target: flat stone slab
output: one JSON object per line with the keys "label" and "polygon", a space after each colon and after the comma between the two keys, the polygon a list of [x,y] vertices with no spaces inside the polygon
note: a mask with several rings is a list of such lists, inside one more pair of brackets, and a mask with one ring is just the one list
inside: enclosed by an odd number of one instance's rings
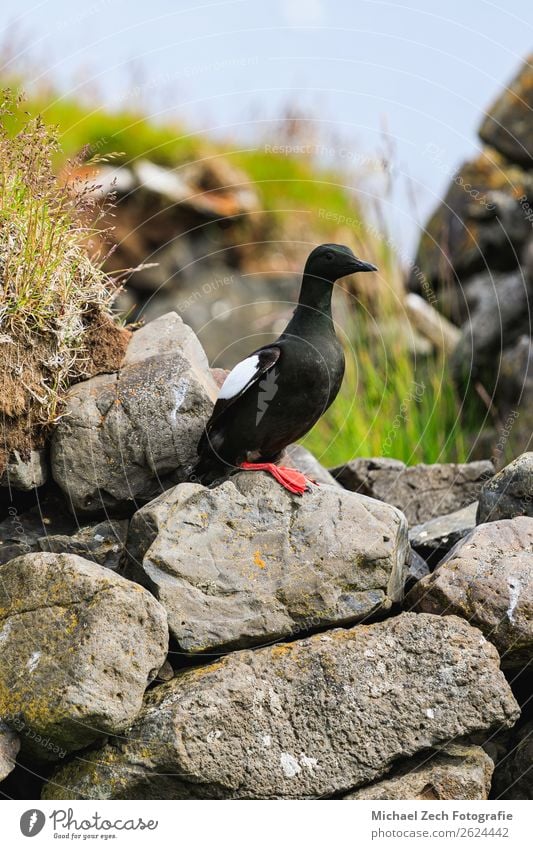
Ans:
{"label": "flat stone slab", "polygon": [[241,472],[213,490],[197,484],[180,484],[137,512],[132,520],[128,542],[132,576],[148,587],[167,610],[170,630],[184,652],[200,652],[243,647],[312,631],[328,625],[350,624],[379,611],[384,611],[402,598],[406,572],[407,528],[403,514],[387,504],[323,484],[300,497],[289,493],[268,474],[261,472]]}
{"label": "flat stone slab", "polygon": [[457,617],[404,614],[379,623],[316,635],[300,641],[233,653],[210,665],[189,670],[147,693],[144,707],[126,740],[85,754],[55,774],[44,789],[43,799],[139,799],[309,799],[343,793],[381,778],[400,760],[472,732],[512,726],[520,712],[500,667],[497,652],[479,631]]}
{"label": "flat stone slab", "polygon": [[388,458],[359,458],[330,471],[345,488],[382,500],[399,508],[406,516],[410,525],[416,525],[465,507],[477,499],[483,483],[494,474],[494,467],[491,461],[479,461],[462,464],[440,464],[407,466],[402,462]]}

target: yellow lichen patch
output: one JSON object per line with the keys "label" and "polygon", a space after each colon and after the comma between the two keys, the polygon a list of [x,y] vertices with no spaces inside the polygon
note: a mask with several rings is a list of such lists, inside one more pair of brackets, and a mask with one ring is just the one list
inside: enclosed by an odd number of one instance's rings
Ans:
{"label": "yellow lichen patch", "polygon": [[266,562],[262,559],[261,554],[259,550],[256,550],[254,554],[254,561],[255,565],[262,569],[266,568]]}
{"label": "yellow lichen patch", "polygon": [[277,659],[285,657],[295,651],[295,647],[294,644],[282,644],[272,647],[271,652],[272,658]]}

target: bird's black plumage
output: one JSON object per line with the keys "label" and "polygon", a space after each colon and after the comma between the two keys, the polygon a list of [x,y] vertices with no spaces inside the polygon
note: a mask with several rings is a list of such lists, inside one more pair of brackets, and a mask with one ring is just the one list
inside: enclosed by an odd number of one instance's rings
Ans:
{"label": "bird's black plumage", "polygon": [[305,265],[298,305],[286,329],[274,343],[258,349],[233,369],[223,385],[213,411],[198,445],[198,460],[189,478],[208,485],[225,478],[243,462],[276,462],[286,446],[305,435],[333,402],[340,388],[344,372],[344,353],[335,333],[331,312],[332,287],[337,279],[356,272],[376,270],[375,266],[357,259],[350,249],[342,245],[324,244],[312,251]]}

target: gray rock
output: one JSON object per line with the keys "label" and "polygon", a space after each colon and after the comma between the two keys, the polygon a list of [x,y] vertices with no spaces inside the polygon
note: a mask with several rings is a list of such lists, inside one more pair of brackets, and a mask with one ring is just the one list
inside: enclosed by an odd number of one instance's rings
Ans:
{"label": "gray rock", "polygon": [[479,290],[482,294],[461,330],[461,337],[452,357],[451,365],[456,376],[471,379],[486,375],[493,380],[497,377],[498,369],[494,367],[499,362],[504,349],[514,344],[529,327],[528,313],[529,298],[527,282],[519,270],[515,273],[503,275],[490,272],[481,275]]}
{"label": "gray rock", "polygon": [[484,481],[495,473],[491,461],[480,461],[462,464],[440,464],[407,466],[400,461],[387,458],[359,458],[329,471],[346,488],[392,504],[404,512],[410,524],[418,524],[465,507],[477,499]]}
{"label": "gray rock", "polygon": [[499,666],[496,649],[461,618],[405,614],[376,624],[334,631],[287,644],[233,653],[211,665],[187,671],[150,692],[127,740],[118,747],[110,745],[88,754],[57,772],[44,789],[43,799],[80,798],[152,798],[307,799],[343,793],[381,778],[397,761],[472,731],[513,725],[520,711]]}
{"label": "gray rock", "polygon": [[410,543],[414,550],[434,565],[440,561],[444,555],[448,553],[458,541],[466,536],[476,525],[477,501],[472,504],[446,515],[437,517],[410,529],[409,534]]}
{"label": "gray rock", "polygon": [[55,479],[67,496],[75,513],[93,514],[103,510],[119,513],[129,510],[138,502],[144,503],[163,488],[161,478],[172,475],[173,483],[184,479],[196,456],[196,446],[216,395],[216,389],[202,348],[195,335],[176,314],[169,314],[137,331],[132,338],[120,371],[110,375],[101,375],[76,385],[70,390],[67,401],[67,413],[56,429],[52,443],[52,470]]}
{"label": "gray rock", "polygon": [[109,520],[83,527],[76,533],[72,535],[48,535],[37,539],[38,550],[56,553],[70,553],[78,555],[114,571],[118,571],[125,563],[126,555],[126,543],[129,520],[116,520]]}
{"label": "gray rock", "polygon": [[[511,164],[495,151],[485,147],[475,159],[461,164],[452,178],[444,198],[428,221],[423,229],[408,285],[415,291],[421,291],[432,301],[434,289],[455,289],[459,300],[462,298],[461,283],[473,274],[489,269],[503,272],[515,269],[518,264],[517,257],[530,232],[530,227],[518,198],[516,188],[520,186],[520,192],[530,195],[533,185],[532,174],[518,166]],[[441,152],[438,146],[430,145],[426,153],[439,164]]]}
{"label": "gray rock", "polygon": [[533,54],[527,57],[514,79],[505,88],[485,115],[479,131],[480,138],[495,148],[510,160],[528,168],[533,168],[533,140],[531,115],[533,108],[533,77],[531,71],[533,60]]}
{"label": "gray rock", "polygon": [[408,569],[406,579],[405,590],[407,591],[418,581],[430,573],[430,569],[426,560],[411,547],[409,546],[406,558],[406,562]]}
{"label": "gray rock", "polygon": [[30,456],[24,460],[18,451],[14,451],[10,457],[5,470],[0,477],[0,486],[6,488],[12,488],[17,490],[28,491],[41,486],[45,484],[48,477],[48,470],[47,455],[45,449],[39,449],[30,451]]}
{"label": "gray rock", "polygon": [[507,408],[521,402],[521,407],[527,409],[533,398],[533,342],[528,334],[523,334],[514,345],[507,347],[502,356],[501,363],[501,374],[498,386],[498,398],[502,400]]}
{"label": "gray rock", "polygon": [[533,720],[517,729],[516,734],[510,735],[509,747],[507,751],[501,755],[496,764],[493,781],[493,789],[492,796],[496,799],[521,800],[531,800],[533,796]]}
{"label": "gray rock", "polygon": [[533,452],[527,452],[520,456],[484,484],[480,494],[477,515],[477,523],[483,523],[514,518],[518,516],[526,516],[533,517]]}
{"label": "gray rock", "polygon": [[0,524],[0,564],[7,562],[17,556],[38,549],[38,541],[41,536],[60,534],[70,535],[76,532],[76,521],[69,512],[62,497],[53,494],[39,501],[38,505],[20,514],[13,504],[8,510],[8,515]]}
{"label": "gray rock", "polygon": [[[528,282],[532,288],[533,284],[533,233],[524,250],[522,265],[525,271]],[[529,220],[531,220],[533,224],[533,218]]]}
{"label": "gray rock", "polygon": [[[499,366],[499,374],[496,399],[501,423],[496,436],[493,449],[495,463],[498,469],[521,452],[529,450],[532,444],[533,422],[533,342],[529,335],[523,334],[515,344],[504,351]],[[531,284],[533,288],[533,276],[532,274]]]}
{"label": "gray rock", "polygon": [[16,733],[4,723],[0,721],[0,781],[2,781],[11,773],[15,766],[16,758],[20,748],[20,741]]}
{"label": "gray rock", "polygon": [[62,498],[49,497],[39,501],[39,505],[24,513],[18,514],[15,508],[10,508],[10,514],[0,525],[0,565],[18,556],[35,551],[51,551],[57,553],[73,553],[117,571],[124,562],[128,521],[117,519],[88,524],[80,527],[73,516],[69,513]]}
{"label": "gray rock", "polygon": [[502,668],[523,667],[533,659],[533,619],[530,614],[533,604],[533,519],[523,517],[480,525],[458,544],[432,574],[418,582],[406,596],[405,607],[420,611],[439,614],[454,614],[463,617],[478,627],[500,652]]}
{"label": "gray rock", "polygon": [[320,484],[324,484],[341,488],[340,484],[309,450],[298,444],[292,444],[286,449],[286,453],[281,462],[285,465],[293,466],[301,471],[308,477]]}
{"label": "gray rock", "polygon": [[81,748],[105,734],[121,734],[131,723],[140,709],[144,691],[166,659],[168,636],[165,611],[149,593],[108,570],[75,555],[36,553],[17,558],[0,567],[0,719],[21,733],[23,750],[39,760],[57,759],[67,752]]}
{"label": "gray rock", "polygon": [[491,785],[491,778],[494,768],[493,762],[481,747],[451,743],[413,758],[403,764],[382,780],[347,795],[344,799],[403,800],[464,800],[487,799]]}
{"label": "gray rock", "polygon": [[302,497],[291,495],[266,473],[241,472],[211,491],[198,484],[181,484],[139,511],[132,519],[128,551],[135,564],[131,573],[154,593],[168,612],[170,630],[184,652],[197,652],[243,647],[337,624],[351,623],[388,608],[402,597],[407,539],[406,521],[401,513],[388,505],[329,486],[315,487]]}

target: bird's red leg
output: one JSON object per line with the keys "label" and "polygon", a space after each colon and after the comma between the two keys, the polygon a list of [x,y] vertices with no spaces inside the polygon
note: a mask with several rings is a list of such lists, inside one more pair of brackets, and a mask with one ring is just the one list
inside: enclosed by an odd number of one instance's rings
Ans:
{"label": "bird's red leg", "polygon": [[267,471],[286,489],[292,493],[302,495],[308,488],[308,482],[316,484],[316,482],[306,476],[298,470],[293,468],[283,466],[279,466],[273,463],[254,463],[244,462],[240,465],[240,469],[254,471]]}

